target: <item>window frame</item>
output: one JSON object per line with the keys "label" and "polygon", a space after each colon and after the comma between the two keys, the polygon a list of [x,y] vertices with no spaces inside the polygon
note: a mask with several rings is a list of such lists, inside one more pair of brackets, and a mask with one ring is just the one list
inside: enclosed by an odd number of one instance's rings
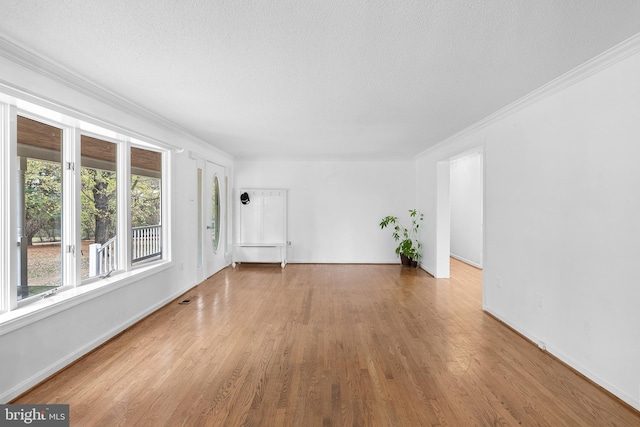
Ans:
{"label": "window frame", "polygon": [[12,133],[15,129],[10,119],[15,108],[8,104],[0,103],[0,165],[2,166],[0,176],[0,315],[11,310],[12,290],[15,295],[14,302],[17,296],[17,286],[14,288],[11,284],[15,283],[16,269],[11,267],[13,259],[10,248],[16,243],[15,236],[12,236],[11,230],[18,230],[10,213],[10,208],[16,202],[11,199],[15,193],[11,189],[15,180],[11,179],[10,159],[15,159],[17,156],[16,147],[4,141],[11,141]]}
{"label": "window frame", "polygon": [[[17,107],[14,115],[10,118],[15,124],[14,138],[8,142],[15,147],[15,158],[17,158],[17,120],[18,116],[39,122],[60,129],[62,133],[60,156],[61,178],[61,189],[62,195],[60,204],[61,214],[61,267],[60,286],[55,287],[53,291],[48,291],[25,298],[17,301],[17,274],[14,282],[10,283],[11,289],[16,288],[16,308],[22,307],[40,299],[51,293],[63,292],[72,288],[77,284],[73,273],[75,253],[65,249],[72,245],[75,225],[70,228],[69,224],[73,222],[75,217],[74,212],[72,195],[75,187],[73,170],[66,169],[67,163],[72,162],[75,150],[74,143],[75,133],[68,125]],[[14,199],[16,203],[12,204],[9,214],[17,224],[17,216],[15,212],[15,207],[17,203],[17,193]],[[16,184],[14,188],[18,187],[17,176],[17,167],[16,162],[12,160],[12,164],[15,169],[11,170],[12,176],[16,177]],[[9,268],[15,269],[15,264],[10,264]],[[18,237],[16,228],[15,242]],[[20,257],[16,255],[16,263]],[[19,252],[19,245],[15,252]]]}
{"label": "window frame", "polygon": [[[151,145],[139,139],[132,138],[126,148],[129,159],[127,163],[127,177],[129,185],[126,185],[126,229],[128,233],[126,243],[128,249],[127,262],[127,269],[132,270],[150,265],[153,265],[171,260],[171,235],[172,225],[170,208],[171,180],[168,179],[171,168],[169,163],[171,158],[169,150],[161,150],[156,146]],[[162,252],[159,260],[152,261],[135,265],[132,265],[131,244],[132,225],[130,220],[131,216],[131,187],[130,182],[132,174],[131,160],[130,158],[131,148],[137,148],[156,152],[161,155],[161,194],[160,215],[162,228],[161,243]]]}
{"label": "window frame", "polygon": [[[57,311],[68,304],[76,304],[135,282],[172,266],[171,253],[171,186],[170,161],[175,147],[110,124],[4,85],[0,84],[0,201],[0,335],[15,327],[16,322],[30,322]],[[61,221],[61,284],[51,296],[44,297],[48,292],[17,301],[17,264],[19,260],[19,249],[17,245],[17,213],[15,208],[18,200],[17,153],[17,116],[28,118],[59,128],[63,131],[61,153],[62,180]],[[111,277],[83,282],[81,275],[81,233],[80,228],[81,216],[81,135],[90,136],[117,144],[117,175],[118,179],[117,202],[117,218],[119,254],[117,272]],[[124,184],[131,179],[130,150],[131,145],[159,152],[162,160],[161,214],[162,224],[162,255],[160,259],[141,265],[131,266],[130,241],[130,187]]]}
{"label": "window frame", "polygon": [[[115,170],[117,186],[116,191],[116,203],[117,207],[116,218],[116,231],[117,261],[118,269],[111,274],[116,276],[126,271],[126,259],[128,252],[126,252],[126,245],[123,239],[124,231],[126,227],[126,218],[123,218],[123,212],[121,207],[122,199],[126,195],[120,194],[127,189],[120,187],[126,186],[120,177],[127,173],[126,163],[128,162],[126,152],[127,141],[98,133],[94,131],[82,130],[79,131],[79,147],[78,151],[79,155],[78,160],[80,163],[77,175],[78,184],[78,188],[82,189],[81,175],[82,165],[81,146],[82,136],[98,139],[105,142],[115,144],[116,148],[116,166]],[[78,197],[78,213],[77,230],[80,230],[76,239],[76,247],[81,249],[82,243],[81,220],[82,209],[81,204],[81,197]],[[98,281],[103,280],[100,276],[90,277],[83,280],[80,269],[80,263],[78,263],[78,286],[81,286]]]}

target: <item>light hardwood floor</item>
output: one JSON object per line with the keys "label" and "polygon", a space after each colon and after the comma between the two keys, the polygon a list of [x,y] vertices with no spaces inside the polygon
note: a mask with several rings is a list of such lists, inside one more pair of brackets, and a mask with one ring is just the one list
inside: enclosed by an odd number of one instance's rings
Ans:
{"label": "light hardwood floor", "polygon": [[[423,271],[393,265],[289,265],[283,270],[279,266],[242,264],[236,269],[227,268],[23,396],[13,403],[70,403],[71,426],[343,426],[462,426],[519,425],[574,426],[640,426],[640,415],[536,347],[481,310],[481,271],[452,259],[452,280],[435,280]],[[188,297],[190,304],[177,303]]]}

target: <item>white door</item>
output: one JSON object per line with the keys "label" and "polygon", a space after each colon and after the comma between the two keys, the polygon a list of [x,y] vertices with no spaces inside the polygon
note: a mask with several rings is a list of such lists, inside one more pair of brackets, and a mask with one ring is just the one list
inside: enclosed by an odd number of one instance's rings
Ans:
{"label": "white door", "polygon": [[223,269],[227,265],[226,261],[227,243],[226,239],[227,221],[227,205],[226,201],[227,185],[227,180],[225,174],[225,168],[221,166],[207,161],[203,190],[203,204],[204,210],[203,221],[204,225],[203,230],[204,261],[206,278]]}

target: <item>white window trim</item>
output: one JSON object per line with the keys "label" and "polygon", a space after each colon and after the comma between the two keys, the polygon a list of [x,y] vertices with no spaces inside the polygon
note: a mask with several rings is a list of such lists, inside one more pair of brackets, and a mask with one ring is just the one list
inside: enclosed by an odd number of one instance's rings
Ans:
{"label": "white window trim", "polygon": [[[171,152],[180,148],[151,139],[90,117],[78,112],[4,85],[0,83],[0,163],[2,171],[0,175],[0,245],[0,335],[32,323],[73,306],[128,285],[173,266],[170,247],[172,228],[170,207],[171,203]],[[80,263],[72,261],[72,255],[63,254],[63,285],[57,289],[61,292],[45,297],[40,295],[17,301],[17,225],[14,210],[17,199],[15,188],[17,184],[16,170],[17,144],[11,142],[17,140],[17,114],[62,128],[64,138],[73,138],[63,143],[62,164],[73,160],[76,171],[65,171],[63,181],[63,214],[70,217],[63,222],[68,225],[63,232],[62,246],[72,244],[79,248],[80,199],[74,195],[80,187],[80,134],[92,134],[99,138],[118,141],[118,172],[121,177],[129,177],[130,168],[128,151],[132,142],[137,146],[151,149],[162,153],[162,191],[163,251],[161,260],[132,268],[129,255],[130,251],[129,245],[124,243],[129,241],[130,191],[118,192],[124,209],[118,219],[121,230],[123,266],[118,275],[88,283],[82,282],[79,273]],[[75,263],[75,270],[70,270]]]}
{"label": "white window trim", "polygon": [[[81,153],[81,137],[85,136],[98,139],[116,145],[116,177],[118,189],[116,193],[118,210],[117,220],[117,230],[116,237],[118,250],[117,252],[118,258],[117,262],[118,270],[114,271],[114,277],[130,269],[127,265],[126,260],[129,253],[125,242],[128,241],[127,222],[128,208],[126,208],[127,204],[123,202],[123,198],[127,198],[130,191],[121,177],[128,176],[128,159],[127,155],[129,144],[124,138],[118,139],[118,135],[105,132],[100,134],[100,128],[93,126],[89,128],[92,130],[83,130],[84,126],[80,126],[78,131],[80,143],[80,147],[78,152]],[[77,267],[78,286],[83,286],[87,284],[102,280],[99,276],[92,277],[81,280],[80,264],[78,262]],[[80,163],[79,168],[79,172],[76,176],[77,180],[77,188],[81,188],[81,179],[82,159],[79,158]],[[76,226],[80,231],[81,201],[78,197],[78,220]],[[80,248],[82,244],[80,232],[76,238],[76,247]],[[118,188],[123,185],[126,187],[122,189]]]}
{"label": "white window trim", "polygon": [[[17,109],[10,119],[19,116],[37,121],[56,128],[61,129],[63,141],[61,148],[60,161],[62,183],[61,217],[65,218],[61,223],[61,285],[55,288],[55,292],[62,292],[72,289],[75,285],[75,277],[72,277],[71,267],[74,263],[75,253],[69,253],[64,249],[74,241],[72,236],[75,232],[72,227],[66,227],[65,224],[74,223],[74,218],[72,205],[73,201],[72,193],[75,189],[74,180],[74,171],[66,170],[65,166],[66,162],[73,161],[74,148],[71,143],[75,135],[74,128],[51,119],[51,114],[41,115],[28,111]],[[17,301],[12,309],[19,308],[30,304],[44,297],[42,293]],[[16,177],[15,187],[18,185],[16,171],[10,167],[12,176]],[[17,221],[13,208],[7,213]],[[16,281],[9,282],[13,292]],[[8,267],[15,270],[15,262]],[[17,300],[17,296],[12,295],[12,301]],[[19,257],[16,251],[16,262]],[[11,162],[12,166],[15,167],[15,162]],[[17,234],[13,240],[17,240]],[[18,139],[14,137],[11,141]],[[15,147],[15,144],[8,144]]]}
{"label": "white window trim", "polygon": [[6,104],[0,104],[0,163],[2,172],[0,174],[0,290],[0,314],[10,310],[11,294],[10,290],[11,286],[2,285],[9,283],[15,283],[16,268],[10,268],[11,262],[11,249],[15,243],[15,239],[11,237],[13,228],[11,215],[9,215],[11,203],[11,198],[14,193],[11,190],[11,168],[7,167],[9,164],[9,159],[16,158],[11,156],[12,145],[4,143],[3,141],[9,141],[11,137],[11,128],[10,119],[12,112],[12,108]]}

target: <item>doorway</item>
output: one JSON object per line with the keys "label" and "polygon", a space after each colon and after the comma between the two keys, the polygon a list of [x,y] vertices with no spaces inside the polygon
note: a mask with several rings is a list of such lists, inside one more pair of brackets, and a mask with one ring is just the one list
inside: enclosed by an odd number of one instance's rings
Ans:
{"label": "doorway", "polygon": [[483,158],[482,152],[477,151],[450,159],[450,253],[452,257],[482,270],[483,258]]}
{"label": "doorway", "polygon": [[480,146],[462,152],[437,162],[436,230],[436,255],[434,277],[439,278],[450,278],[450,258],[452,254],[452,197],[457,197],[452,192],[452,180],[457,180],[457,176],[452,178],[452,166],[457,160],[476,155],[481,167],[473,172],[467,171],[463,173],[473,173],[473,177],[466,178],[467,182],[471,179],[476,187],[475,193],[479,191],[480,195],[476,200],[481,205],[474,207],[475,216],[471,219],[479,230],[475,236],[476,247],[479,252],[479,264],[475,267],[481,267],[483,261],[484,243],[484,230],[483,226],[484,216],[484,149]]}

